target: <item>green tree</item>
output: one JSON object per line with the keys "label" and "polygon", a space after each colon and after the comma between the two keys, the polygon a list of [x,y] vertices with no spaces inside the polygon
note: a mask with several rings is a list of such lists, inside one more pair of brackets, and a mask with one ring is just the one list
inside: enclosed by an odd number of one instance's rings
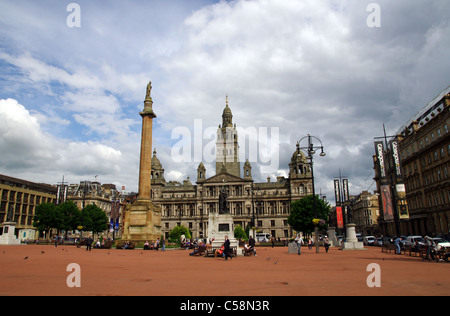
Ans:
{"label": "green tree", "polygon": [[83,231],[90,231],[94,233],[99,233],[104,231],[108,229],[109,225],[108,218],[105,213],[97,206],[92,204],[85,207],[83,211]]}
{"label": "green tree", "polygon": [[[56,218],[57,213],[56,212],[56,206],[51,203],[43,203],[36,206],[35,214],[33,220],[33,226],[37,228],[38,231],[43,232],[49,232],[50,229],[56,228],[58,220]],[[47,239],[49,236],[49,234],[46,234]]]}
{"label": "green tree", "polygon": [[[291,203],[291,210],[290,214],[288,218],[288,223],[295,231],[299,232],[303,232],[303,234],[311,234],[314,230],[314,226],[313,219],[323,219],[325,223],[328,218],[328,215],[330,211],[330,205],[317,197],[318,196],[314,196],[316,205],[317,216],[314,216],[313,200],[313,196],[310,195]],[[326,229],[328,225],[324,224],[319,226],[319,229]]]}
{"label": "green tree", "polygon": [[81,212],[73,201],[68,201],[57,206],[56,205],[56,210],[62,218],[62,222],[60,228],[60,229],[65,231],[67,236],[67,232],[77,229],[81,222]]}
{"label": "green tree", "polygon": [[244,230],[241,225],[236,225],[234,231],[234,235],[236,239],[240,239],[247,240],[248,238],[245,231]]}
{"label": "green tree", "polygon": [[169,238],[172,239],[177,240],[178,243],[180,240],[181,235],[186,235],[184,236],[188,239],[192,238],[188,228],[184,226],[176,226],[171,230],[169,234]]}

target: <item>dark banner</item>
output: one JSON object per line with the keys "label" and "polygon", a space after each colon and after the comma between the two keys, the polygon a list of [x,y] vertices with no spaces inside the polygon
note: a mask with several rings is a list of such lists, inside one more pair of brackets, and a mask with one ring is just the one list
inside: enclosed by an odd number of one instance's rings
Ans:
{"label": "dark banner", "polygon": [[334,180],[334,185],[335,197],[336,205],[340,205],[341,200],[340,191],[340,181],[337,179]]}
{"label": "dark banner", "polygon": [[345,202],[349,201],[349,192],[348,183],[348,179],[344,179],[342,180],[343,192],[343,201]]}
{"label": "dark banner", "polygon": [[380,174],[379,173],[381,183],[384,184],[388,182],[387,175],[386,163],[384,153],[384,146],[382,141],[376,141],[375,143],[374,141],[375,147],[375,151],[378,163]]}
{"label": "dark banner", "polygon": [[398,148],[398,142],[399,141],[395,140],[391,142],[391,149],[394,162],[395,166],[395,169],[396,183],[403,183],[403,177],[402,173],[401,162],[399,153]]}

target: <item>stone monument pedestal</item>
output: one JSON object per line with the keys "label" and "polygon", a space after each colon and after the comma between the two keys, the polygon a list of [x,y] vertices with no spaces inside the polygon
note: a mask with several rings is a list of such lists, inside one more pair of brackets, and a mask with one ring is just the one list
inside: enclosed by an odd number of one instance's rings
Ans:
{"label": "stone monument pedestal", "polygon": [[208,227],[207,236],[210,240],[214,239],[211,244],[212,247],[220,247],[224,244],[226,235],[230,241],[230,247],[236,247],[237,251],[237,255],[243,255],[243,249],[239,248],[239,244],[238,240],[234,236],[234,228],[233,217],[229,214],[210,213],[208,219]]}
{"label": "stone monument pedestal", "polygon": [[335,227],[329,227],[328,230],[327,235],[328,233],[328,238],[332,247],[336,247],[339,246],[339,242],[337,238],[336,237],[335,231]]}
{"label": "stone monument pedestal", "polygon": [[20,241],[15,235],[15,227],[17,223],[15,222],[4,222],[3,225],[3,233],[0,237],[0,245],[20,245]]}
{"label": "stone monument pedestal", "polygon": [[347,223],[346,230],[347,234],[346,236],[346,240],[342,245],[342,250],[366,250],[366,248],[364,248],[363,242],[359,242],[356,236],[356,232],[355,229],[356,225],[352,223],[348,224]]}
{"label": "stone monument pedestal", "polygon": [[124,226],[124,231],[122,237],[123,240],[134,242],[146,242],[144,241],[154,242],[157,238],[161,238],[161,208],[155,205],[150,200],[138,200],[132,204],[127,206],[125,215]]}

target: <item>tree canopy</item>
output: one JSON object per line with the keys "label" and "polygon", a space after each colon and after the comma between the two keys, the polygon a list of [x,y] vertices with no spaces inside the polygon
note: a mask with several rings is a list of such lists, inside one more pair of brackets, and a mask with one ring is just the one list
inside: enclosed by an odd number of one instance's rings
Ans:
{"label": "tree canopy", "polygon": [[83,214],[72,201],[68,201],[59,205],[55,205],[50,203],[42,203],[36,207],[35,215],[33,221],[33,226],[37,228],[40,231],[48,231],[55,228],[58,232],[75,230],[83,221],[83,231],[91,231],[94,233],[98,233],[108,229],[108,218],[104,212],[100,208],[95,205],[89,205],[84,208]]}
{"label": "tree canopy", "polygon": [[330,205],[321,199],[316,196],[314,197],[316,205],[317,216],[314,216],[313,200],[313,195],[310,195],[291,203],[291,209],[290,214],[288,218],[288,223],[295,231],[299,232],[303,232],[303,234],[309,234],[314,231],[315,223],[312,221],[315,219],[321,219],[319,225],[319,229],[326,229],[327,227],[326,221],[328,220],[328,215],[330,211]]}
{"label": "tree canopy", "polygon": [[185,235],[186,240],[191,238],[191,234],[188,228],[184,226],[180,225],[182,226],[177,226],[172,229],[169,234],[169,238],[172,239],[179,241],[180,241],[180,239],[181,235]]}

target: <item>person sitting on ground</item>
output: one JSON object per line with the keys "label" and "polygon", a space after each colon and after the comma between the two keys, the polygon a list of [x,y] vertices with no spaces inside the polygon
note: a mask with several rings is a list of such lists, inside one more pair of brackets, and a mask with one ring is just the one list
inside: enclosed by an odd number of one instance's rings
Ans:
{"label": "person sitting on ground", "polygon": [[150,250],[149,243],[147,240],[144,244],[144,248],[142,249],[146,250]]}

